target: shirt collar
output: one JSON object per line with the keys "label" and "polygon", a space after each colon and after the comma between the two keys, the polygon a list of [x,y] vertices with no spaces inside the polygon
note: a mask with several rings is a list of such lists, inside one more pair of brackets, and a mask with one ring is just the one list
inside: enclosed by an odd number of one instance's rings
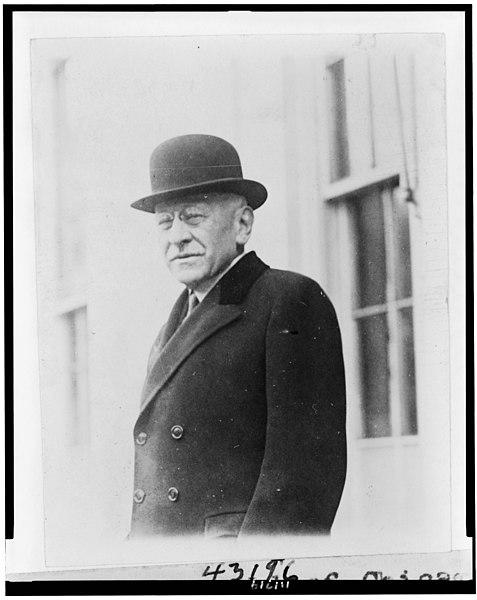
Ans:
{"label": "shirt collar", "polygon": [[249,253],[242,253],[233,259],[226,269],[210,281],[210,285],[207,287],[206,291],[198,292],[200,291],[194,291],[189,289],[189,294],[194,293],[200,303],[222,277],[241,259]]}

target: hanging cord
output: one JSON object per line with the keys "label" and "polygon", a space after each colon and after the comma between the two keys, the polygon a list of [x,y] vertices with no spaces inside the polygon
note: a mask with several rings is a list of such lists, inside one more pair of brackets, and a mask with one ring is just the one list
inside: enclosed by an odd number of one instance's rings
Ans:
{"label": "hanging cord", "polygon": [[406,150],[403,115],[400,89],[396,54],[393,58],[395,81],[397,99],[398,117],[400,134],[403,157],[405,181],[406,186],[405,191],[406,195],[405,198],[408,203],[413,203],[417,209],[418,205],[415,199],[413,191],[411,187],[408,165],[408,158]]}

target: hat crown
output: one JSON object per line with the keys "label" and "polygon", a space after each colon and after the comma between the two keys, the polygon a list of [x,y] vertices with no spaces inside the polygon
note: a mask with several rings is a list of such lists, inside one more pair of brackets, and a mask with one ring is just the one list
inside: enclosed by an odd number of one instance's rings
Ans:
{"label": "hat crown", "polygon": [[147,212],[154,213],[159,202],[163,200],[177,200],[192,194],[214,193],[225,194],[231,193],[242,195],[254,210],[263,204],[267,197],[267,189],[260,183],[243,177],[239,156],[232,144],[216,136],[201,134],[190,134],[169,139],[155,148],[150,159],[150,173],[152,193],[132,203],[131,207]]}
{"label": "hat crown", "polygon": [[231,178],[242,178],[242,171],[239,157],[234,147],[228,142],[216,136],[197,134],[193,134],[172,138],[160,144],[152,153],[150,163],[151,188],[153,192],[163,192],[180,187],[194,185],[210,181]]}

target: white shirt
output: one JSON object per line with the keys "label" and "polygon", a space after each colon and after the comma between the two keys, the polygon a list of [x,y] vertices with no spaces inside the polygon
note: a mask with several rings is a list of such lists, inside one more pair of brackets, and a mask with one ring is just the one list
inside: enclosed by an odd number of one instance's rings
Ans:
{"label": "white shirt", "polygon": [[189,290],[189,293],[194,293],[200,303],[222,277],[240,260],[249,253],[244,252],[233,259],[233,261],[229,264],[227,268],[214,278],[210,282],[210,284],[205,292],[203,291],[201,292],[193,290]]}

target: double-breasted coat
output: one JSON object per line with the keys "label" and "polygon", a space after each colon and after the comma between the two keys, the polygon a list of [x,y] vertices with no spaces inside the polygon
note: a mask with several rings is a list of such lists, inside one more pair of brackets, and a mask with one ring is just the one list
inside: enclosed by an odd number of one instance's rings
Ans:
{"label": "double-breasted coat", "polygon": [[187,309],[187,289],[178,299],[152,350],[142,396],[141,412],[135,426],[135,478],[131,538],[149,535],[191,535],[222,536],[284,534],[329,534],[341,496],[346,473],[345,382],[339,326],[331,302],[317,283],[300,274],[268,268],[253,252],[246,255],[224,275],[189,317],[182,322]]}

